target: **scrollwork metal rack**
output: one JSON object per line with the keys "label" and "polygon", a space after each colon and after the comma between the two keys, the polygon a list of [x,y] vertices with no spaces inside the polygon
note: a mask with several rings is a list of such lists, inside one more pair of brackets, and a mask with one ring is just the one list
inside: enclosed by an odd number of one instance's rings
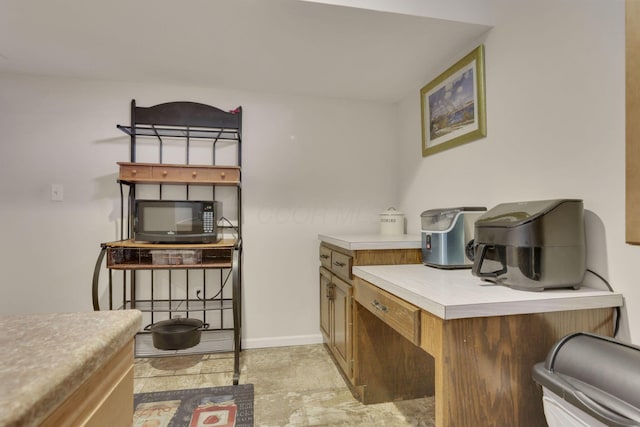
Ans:
{"label": "scrollwork metal rack", "polygon": [[[143,311],[143,329],[136,335],[136,357],[147,357],[234,351],[234,385],[239,382],[239,357],[241,349],[242,245],[242,198],[241,177],[242,155],[242,107],[226,112],[210,105],[191,102],[171,102],[148,107],[139,107],[131,100],[131,126],[116,125],[119,129],[130,136],[130,162],[119,163],[120,207],[119,241],[101,243],[101,250],[94,270],[92,292],[94,310],[101,310],[101,302],[110,310],[134,308]],[[220,242],[213,244],[155,244],[133,241],[133,208],[139,185],[144,190],[157,189],[157,198],[162,199],[167,185],[172,192],[181,191],[187,201],[193,186],[211,189],[210,199],[217,200],[216,188],[225,187],[223,206],[235,203],[235,216],[222,219],[218,226],[224,235]],[[149,328],[156,321],[187,316],[199,318],[204,325],[200,344],[184,350],[167,351],[154,348]],[[199,254],[196,260],[184,258],[178,262],[156,262],[154,255],[186,252]],[[156,157],[149,162],[138,162],[142,139],[146,157],[152,151]],[[105,257],[108,273],[106,281],[100,278]],[[207,163],[202,162],[203,155],[209,158]],[[176,162],[176,154],[183,157]],[[171,163],[165,163],[169,156]]]}

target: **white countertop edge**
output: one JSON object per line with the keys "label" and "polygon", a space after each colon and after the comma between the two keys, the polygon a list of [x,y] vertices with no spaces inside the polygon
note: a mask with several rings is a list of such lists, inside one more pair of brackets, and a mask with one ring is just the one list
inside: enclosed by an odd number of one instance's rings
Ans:
{"label": "white countertop edge", "polygon": [[540,301],[520,301],[505,303],[486,303],[475,305],[465,305],[446,307],[444,320],[477,317],[488,317],[498,315],[510,315],[529,314],[590,309],[619,307],[623,305],[622,295],[610,293],[610,294],[600,295],[582,296],[570,298],[560,298],[544,300],[544,307],[540,307]]}
{"label": "white countertop edge", "polygon": [[373,250],[396,249],[421,249],[421,236],[417,235],[407,235],[409,234],[397,235],[369,234],[337,235],[318,234],[319,240],[347,250]]}
{"label": "white countertop edge", "polygon": [[394,295],[399,297],[417,306],[422,309],[427,311],[445,320],[446,311],[445,306],[429,299],[409,291],[405,288],[387,280],[363,270],[359,267],[353,266],[353,274],[389,292]]}
{"label": "white countertop edge", "polygon": [[542,292],[550,292],[548,299],[539,299],[539,295],[545,295],[539,292],[517,291],[536,297],[530,300],[523,299],[511,301],[481,302],[474,304],[444,304],[414,292],[398,284],[367,271],[367,266],[353,266],[353,274],[408,302],[445,320],[478,317],[487,317],[503,315],[512,315],[599,308],[618,307],[623,305],[623,298],[622,294],[596,289],[582,287],[582,295],[556,297],[551,294],[554,290]]}

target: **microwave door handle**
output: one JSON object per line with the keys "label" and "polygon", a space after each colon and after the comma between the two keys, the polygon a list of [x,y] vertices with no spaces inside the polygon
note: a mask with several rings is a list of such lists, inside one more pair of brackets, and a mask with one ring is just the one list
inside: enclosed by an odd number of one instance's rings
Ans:
{"label": "microwave door handle", "polygon": [[483,263],[488,249],[495,249],[495,245],[488,245],[481,243],[477,246],[475,258],[479,261],[473,264],[472,268],[473,270],[473,274],[479,277],[484,277],[495,278],[502,274],[506,273],[507,271],[505,260],[500,259],[502,269],[491,272],[481,272],[482,265]]}

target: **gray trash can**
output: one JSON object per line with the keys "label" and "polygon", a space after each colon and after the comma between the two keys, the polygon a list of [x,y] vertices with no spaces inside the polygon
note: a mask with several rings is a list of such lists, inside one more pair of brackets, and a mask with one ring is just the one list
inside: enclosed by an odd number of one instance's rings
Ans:
{"label": "gray trash can", "polygon": [[618,340],[588,333],[581,332],[568,335],[558,341],[550,351],[545,361],[534,365],[533,378],[543,389],[543,403],[545,414],[549,427],[560,427],[583,426],[589,427],[610,426],[617,427],[640,426],[640,347],[623,343]]}

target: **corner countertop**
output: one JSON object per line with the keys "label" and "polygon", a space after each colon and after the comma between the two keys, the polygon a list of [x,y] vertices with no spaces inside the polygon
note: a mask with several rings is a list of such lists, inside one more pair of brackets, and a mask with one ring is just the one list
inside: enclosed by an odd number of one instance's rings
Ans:
{"label": "corner countertop", "polygon": [[137,310],[117,310],[92,312],[0,316],[0,426],[35,426],[67,399],[75,390],[134,337],[141,327],[141,312]]}
{"label": "corner countertop", "polygon": [[318,239],[325,242],[347,250],[372,250],[395,249],[421,249],[421,235],[409,235],[405,234],[399,235],[367,234],[355,234],[335,235],[319,234]]}
{"label": "corner countertop", "polygon": [[517,290],[505,286],[492,284],[472,275],[469,269],[451,270],[433,268],[420,264],[398,265],[353,266],[353,274],[406,301],[445,320],[463,318],[539,313],[584,309],[614,307],[623,306],[623,298],[622,294],[603,289],[598,289],[591,284],[583,284],[580,289],[553,289],[540,292]]}

